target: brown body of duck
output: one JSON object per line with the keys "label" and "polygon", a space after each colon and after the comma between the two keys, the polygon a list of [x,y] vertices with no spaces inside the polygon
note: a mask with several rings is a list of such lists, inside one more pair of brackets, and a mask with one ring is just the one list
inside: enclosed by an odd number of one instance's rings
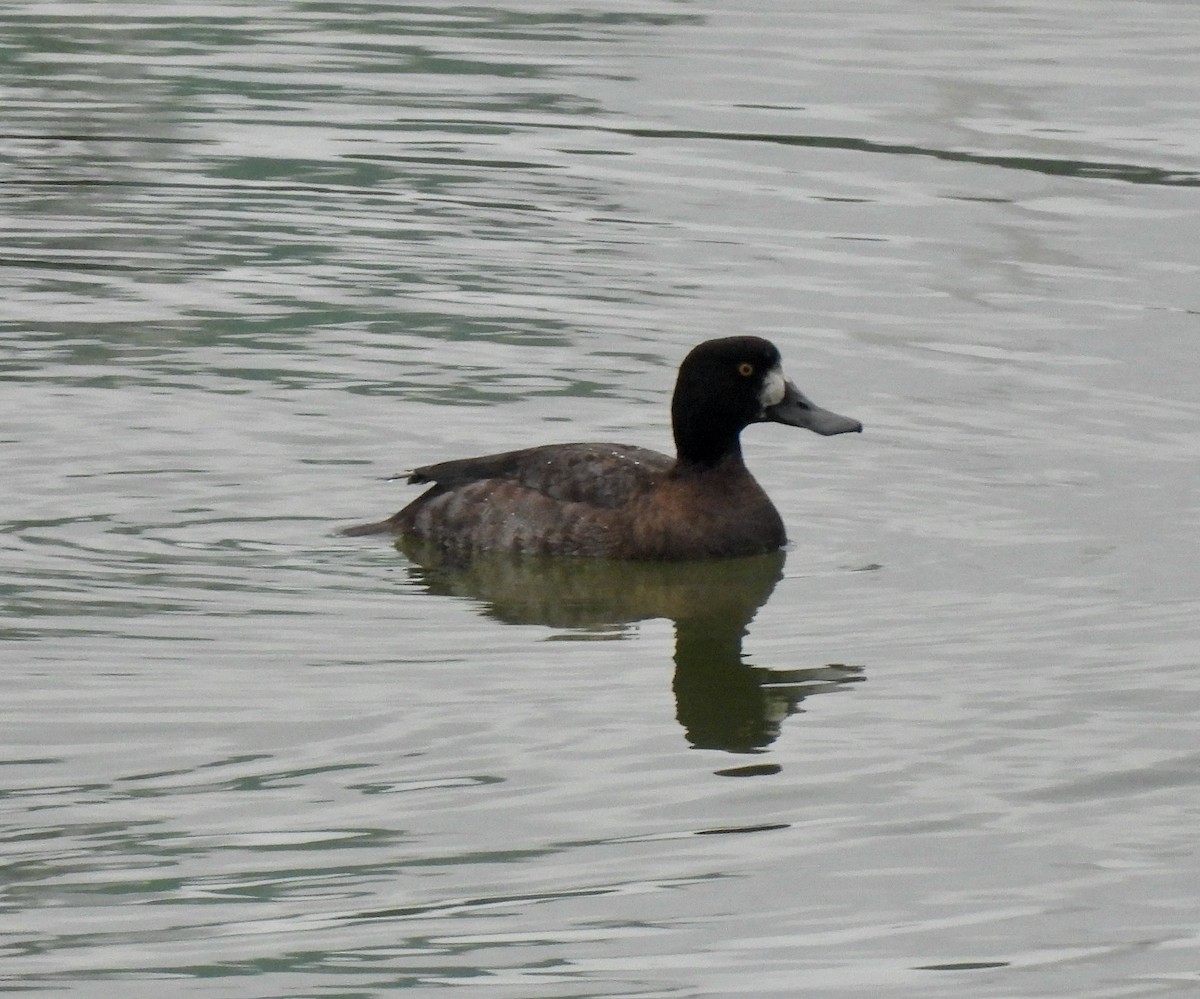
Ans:
{"label": "brown body of duck", "polygon": [[776,550],[787,541],[781,516],[742,461],[740,431],[755,422],[777,422],[829,435],[862,431],[861,423],[814,406],[782,373],[779,350],[758,337],[741,336],[708,341],[693,348],[681,365],[672,401],[672,421],[677,453],[675,458],[642,447],[601,443],[554,444],[480,457],[448,461],[416,469],[407,479],[412,483],[433,483],[431,488],[387,520],[348,528],[347,535],[387,533],[419,537],[458,551],[490,550],[617,559],[680,560],[744,556]]}

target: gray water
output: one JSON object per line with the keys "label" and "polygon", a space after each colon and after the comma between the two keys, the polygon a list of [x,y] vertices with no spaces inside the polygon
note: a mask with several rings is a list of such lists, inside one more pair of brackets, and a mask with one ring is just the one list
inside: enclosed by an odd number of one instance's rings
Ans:
{"label": "gray water", "polygon": [[[0,797],[0,991],[89,996],[372,997],[404,989],[502,997],[1192,997],[1200,981],[1200,738],[1200,281],[1200,7],[1166,0],[939,5],[633,2],[452,5],[247,3],[9,3],[0,8],[0,280],[3,614]],[[771,425],[746,432],[746,458],[790,526],[787,557],[683,568],[480,562],[457,567],[336,529],[393,512],[416,492],[387,476],[430,461],[558,440],[612,440],[669,448],[666,405],[677,361],[700,339],[739,332],[774,338],[792,376],[816,401],[865,421],[863,437],[823,439]]]}

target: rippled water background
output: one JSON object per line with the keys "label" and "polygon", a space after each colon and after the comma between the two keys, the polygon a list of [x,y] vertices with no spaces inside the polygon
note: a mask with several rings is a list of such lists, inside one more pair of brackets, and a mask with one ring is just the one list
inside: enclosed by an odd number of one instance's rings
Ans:
{"label": "rippled water background", "polygon": [[[3,610],[0,797],[0,991],[133,997],[379,996],[401,989],[511,997],[945,996],[1192,997],[1199,981],[1200,395],[1200,9],[1194,3],[806,4],[514,0],[504,5],[27,2],[0,6],[0,282]],[[384,477],[431,460],[554,440],[612,439],[667,448],[666,403],[677,361],[695,341],[734,331],[775,338],[796,381],[819,402],[866,422],[861,440],[752,427],[745,449],[794,537],[786,563],[644,573],[540,566],[425,567],[378,539],[340,539],[337,527],[390,513],[415,492]]]}

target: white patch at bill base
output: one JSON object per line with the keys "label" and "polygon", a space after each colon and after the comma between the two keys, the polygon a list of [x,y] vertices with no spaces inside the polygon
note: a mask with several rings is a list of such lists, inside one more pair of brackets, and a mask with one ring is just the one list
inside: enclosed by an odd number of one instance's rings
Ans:
{"label": "white patch at bill base", "polygon": [[784,397],[786,389],[786,380],[780,366],[776,365],[767,372],[759,393],[759,400],[764,409],[778,404]]}

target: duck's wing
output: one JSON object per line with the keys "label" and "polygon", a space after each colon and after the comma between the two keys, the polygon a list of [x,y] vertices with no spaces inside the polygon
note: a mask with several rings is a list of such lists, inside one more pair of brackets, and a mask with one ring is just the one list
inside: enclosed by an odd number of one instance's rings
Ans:
{"label": "duck's wing", "polygon": [[675,462],[668,456],[646,448],[611,443],[579,443],[550,445],[472,458],[447,461],[414,469],[407,479],[411,483],[435,483],[437,492],[450,491],[466,484],[488,480],[513,483],[562,502],[578,502],[614,509],[659,481]]}

